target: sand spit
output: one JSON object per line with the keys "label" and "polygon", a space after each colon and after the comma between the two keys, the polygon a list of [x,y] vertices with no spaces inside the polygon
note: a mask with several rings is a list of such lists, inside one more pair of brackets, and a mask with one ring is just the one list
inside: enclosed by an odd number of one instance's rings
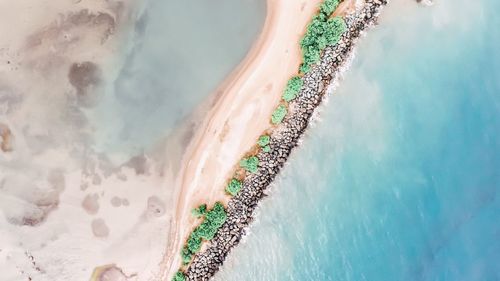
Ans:
{"label": "sand spit", "polygon": [[250,52],[233,74],[229,76],[216,92],[216,96],[206,117],[191,141],[184,155],[176,184],[176,192],[173,204],[177,205],[175,212],[176,221],[172,224],[166,258],[162,263],[162,273],[158,278],[165,279],[176,271],[180,263],[179,251],[188,235],[197,222],[190,215],[190,210],[201,203],[212,204],[217,201],[227,202],[227,198],[222,187],[233,173],[234,165],[255,142],[261,133],[270,126],[269,117],[279,102],[282,91],[290,77],[295,75],[301,61],[301,52],[297,44],[302,36],[306,26],[322,0],[305,1],[299,0],[268,0],[267,5],[267,13],[264,29]]}
{"label": "sand spit", "polygon": [[265,191],[272,182],[283,166],[292,151],[298,144],[301,137],[307,128],[316,109],[321,103],[327,91],[334,82],[339,79],[340,72],[345,69],[354,50],[355,43],[367,28],[375,24],[380,10],[387,4],[387,0],[367,0],[355,13],[346,15],[345,20],[348,28],[337,45],[327,47],[322,54],[321,61],[310,70],[303,78],[304,85],[298,97],[291,102],[289,113],[283,122],[274,129],[271,135],[270,152],[259,152],[257,156],[260,161],[257,173],[247,176],[244,182],[243,187],[239,194],[229,200],[227,209],[228,215],[227,221],[219,230],[215,237],[202,252],[196,255],[186,272],[187,280],[208,280],[219,270],[230,250],[238,244],[254,217],[254,212],[260,200],[265,197]]}

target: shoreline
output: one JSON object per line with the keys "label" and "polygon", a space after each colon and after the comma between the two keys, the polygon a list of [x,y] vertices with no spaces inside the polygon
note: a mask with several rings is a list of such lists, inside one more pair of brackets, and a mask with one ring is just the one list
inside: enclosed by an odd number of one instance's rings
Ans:
{"label": "shoreline", "polygon": [[234,165],[255,143],[260,134],[271,126],[269,119],[282,94],[282,90],[290,77],[294,76],[301,61],[301,51],[298,44],[307,25],[322,1],[316,0],[304,4],[299,0],[290,1],[280,0],[268,0],[266,19],[261,33],[249,53],[236,69],[223,82],[215,92],[208,112],[188,146],[181,162],[181,169],[176,180],[176,191],[174,195],[174,219],[170,226],[166,256],[160,264],[159,278],[166,279],[177,271],[180,260],[179,252],[192,229],[197,226],[197,220],[191,217],[190,210],[200,204],[205,202],[211,205],[218,200],[227,203],[229,198],[221,187],[225,185],[234,170]]}
{"label": "shoreline", "polygon": [[254,219],[254,212],[261,200],[266,196],[265,191],[284,165],[293,149],[297,147],[300,139],[311,122],[317,108],[321,105],[326,93],[332,90],[343,71],[347,68],[353,54],[356,42],[365,30],[375,24],[380,10],[387,4],[387,0],[369,0],[353,14],[348,14],[345,18],[347,30],[336,45],[326,47],[319,62],[313,66],[311,70],[303,76],[304,86],[295,100],[289,103],[289,111],[283,122],[274,128],[271,134],[270,151],[266,152],[261,151],[255,155],[260,160],[257,172],[245,177],[241,191],[229,200],[227,207],[227,219],[215,236],[201,252],[195,255],[194,259],[187,268],[185,274],[186,280],[208,280],[219,270],[231,249],[237,245],[246,232],[246,229]]}

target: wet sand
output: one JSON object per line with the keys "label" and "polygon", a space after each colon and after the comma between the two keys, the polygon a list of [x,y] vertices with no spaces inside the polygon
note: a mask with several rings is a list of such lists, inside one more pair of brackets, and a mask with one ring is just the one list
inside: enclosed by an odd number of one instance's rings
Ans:
{"label": "wet sand", "polygon": [[[131,27],[135,22],[140,1],[124,0],[54,0],[46,1],[24,0],[16,1],[0,0],[0,143],[0,267],[3,280],[90,280],[94,267],[114,263],[125,270],[128,277],[133,275],[145,281],[156,268],[164,250],[164,234],[167,230],[166,208],[159,198],[166,198],[165,192],[159,189],[162,178],[154,172],[151,159],[136,157],[122,163],[110,163],[106,155],[92,150],[92,143],[98,136],[93,135],[94,125],[88,119],[88,110],[99,101],[100,89],[117,68],[116,64]],[[117,270],[107,274],[119,275]]]}

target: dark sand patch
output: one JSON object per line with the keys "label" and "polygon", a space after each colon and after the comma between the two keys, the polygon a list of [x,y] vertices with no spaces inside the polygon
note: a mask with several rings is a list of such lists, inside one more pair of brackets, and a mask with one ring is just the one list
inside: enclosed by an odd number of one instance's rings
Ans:
{"label": "dark sand patch", "polygon": [[104,238],[109,236],[109,233],[110,231],[104,220],[100,218],[96,219],[95,219],[91,222],[91,226],[92,232],[93,233],[95,237]]}

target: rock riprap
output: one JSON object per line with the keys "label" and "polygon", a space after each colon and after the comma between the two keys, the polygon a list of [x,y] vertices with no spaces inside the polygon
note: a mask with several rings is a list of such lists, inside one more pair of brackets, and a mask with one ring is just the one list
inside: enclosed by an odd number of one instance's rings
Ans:
{"label": "rock riprap", "polygon": [[302,76],[302,88],[295,98],[288,103],[288,112],[281,123],[274,128],[266,145],[269,149],[259,151],[256,156],[259,160],[257,171],[246,176],[239,192],[229,200],[227,207],[227,218],[225,222],[204,250],[196,254],[185,272],[185,280],[209,280],[220,268],[231,249],[236,246],[245,234],[245,230],[254,219],[254,213],[259,203],[265,196],[265,191],[273,181],[287,160],[291,152],[297,145],[312,119],[314,113],[324,98],[330,85],[339,79],[342,70],[346,68],[352,56],[356,42],[366,29],[375,24],[381,9],[387,4],[387,0],[366,0],[362,7],[353,13],[345,16],[346,31],[342,35],[338,43],[332,46],[327,46],[323,51],[319,62],[311,66],[311,69]]}

